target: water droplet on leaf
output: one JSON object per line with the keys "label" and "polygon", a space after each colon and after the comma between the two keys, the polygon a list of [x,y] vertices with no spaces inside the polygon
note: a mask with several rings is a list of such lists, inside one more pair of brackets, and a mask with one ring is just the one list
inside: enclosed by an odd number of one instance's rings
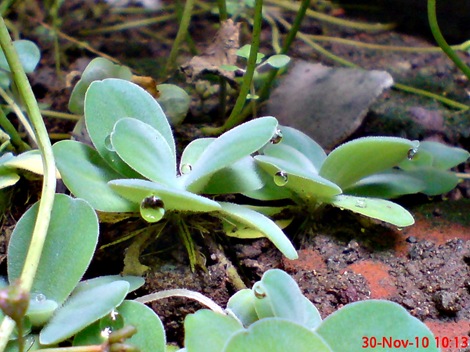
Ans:
{"label": "water droplet on leaf", "polygon": [[47,298],[44,294],[40,293],[31,293],[31,299],[38,303],[43,302],[47,300]]}
{"label": "water droplet on leaf", "polygon": [[413,148],[409,150],[408,151],[407,156],[408,160],[412,160],[418,151],[418,148],[416,147],[414,148]]}
{"label": "water droplet on leaf", "polygon": [[112,310],[109,314],[99,320],[99,328],[101,332],[101,336],[107,338],[112,332],[120,329],[124,327],[124,319],[116,310]]}
{"label": "water droplet on leaf", "polygon": [[278,171],[274,176],[274,183],[278,186],[283,186],[287,184],[288,180],[288,176],[286,172],[282,171]]}
{"label": "water droplet on leaf", "polygon": [[367,204],[365,199],[357,199],[355,205],[358,208],[367,208]]}
{"label": "water droplet on leaf", "polygon": [[283,137],[282,133],[280,129],[277,129],[274,134],[269,143],[276,144],[280,143]]}
{"label": "water droplet on leaf", "polygon": [[115,150],[114,146],[112,145],[111,138],[111,134],[107,136],[106,136],[104,141],[104,145],[107,150],[114,152]]}
{"label": "water droplet on leaf", "polygon": [[266,293],[261,286],[257,286],[253,288],[253,291],[256,298],[261,299],[265,298],[266,297]]}
{"label": "water droplet on leaf", "polygon": [[164,204],[162,200],[156,196],[152,195],[143,199],[140,205],[140,212],[143,219],[151,223],[160,221],[163,217],[165,213]]}
{"label": "water droplet on leaf", "polygon": [[182,175],[190,173],[192,171],[192,167],[191,164],[182,164],[180,167],[180,172]]}

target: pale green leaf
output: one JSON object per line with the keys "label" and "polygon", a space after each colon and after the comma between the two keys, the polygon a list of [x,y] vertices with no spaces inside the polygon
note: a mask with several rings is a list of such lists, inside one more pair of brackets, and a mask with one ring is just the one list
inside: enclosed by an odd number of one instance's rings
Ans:
{"label": "pale green leaf", "polygon": [[277,54],[279,55],[274,55],[268,58],[265,62],[266,63],[275,68],[281,68],[287,65],[290,61],[291,60],[289,56],[281,54]]}
{"label": "pale green leaf", "polygon": [[191,97],[184,90],[178,86],[173,84],[161,84],[157,86],[160,95],[157,100],[161,106],[165,114],[171,125],[175,126],[183,122],[188,112],[190,105],[191,101]]}
{"label": "pale green leaf", "polygon": [[[12,43],[18,55],[21,65],[22,63],[23,68],[26,73],[33,73],[36,67],[39,62],[41,54],[39,49],[37,45],[31,41],[27,40],[17,40]],[[0,69],[11,72],[11,71],[5,56],[2,50],[0,50]]]}

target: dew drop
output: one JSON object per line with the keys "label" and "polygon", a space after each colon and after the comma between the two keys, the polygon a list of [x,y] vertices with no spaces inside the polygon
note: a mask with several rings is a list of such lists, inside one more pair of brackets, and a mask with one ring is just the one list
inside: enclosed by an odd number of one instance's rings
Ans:
{"label": "dew drop", "polygon": [[106,149],[110,151],[115,152],[115,149],[111,141],[111,134],[107,136],[106,136],[104,141],[104,145]]}
{"label": "dew drop", "polygon": [[266,293],[261,286],[257,286],[253,288],[253,291],[256,298],[261,299],[265,298],[266,297]]}
{"label": "dew drop", "polygon": [[143,199],[140,205],[140,211],[142,218],[148,222],[152,223],[160,221],[163,217],[165,213],[164,204],[162,200],[156,196],[152,195]]}
{"label": "dew drop", "polygon": [[282,133],[280,129],[277,129],[274,134],[269,143],[276,144],[280,143],[283,137]]}
{"label": "dew drop", "polygon": [[283,186],[287,184],[288,180],[288,176],[286,172],[282,171],[278,171],[274,176],[273,181],[274,179],[274,183],[278,186]]}
{"label": "dew drop", "polygon": [[47,298],[44,294],[40,293],[32,293],[31,296],[31,300],[32,298],[35,302],[39,303],[43,302],[47,300]]}
{"label": "dew drop", "polygon": [[109,314],[99,320],[99,328],[101,332],[101,336],[107,338],[112,332],[120,329],[124,327],[124,319],[116,310],[112,310]]}
{"label": "dew drop", "polygon": [[367,204],[365,199],[357,199],[355,205],[355,207],[360,208],[367,208]]}
{"label": "dew drop", "polygon": [[180,173],[183,175],[190,173],[192,170],[192,165],[190,164],[182,164],[180,167]]}
{"label": "dew drop", "polygon": [[412,160],[418,151],[418,149],[417,148],[413,148],[409,150],[408,151],[407,156],[408,160]]}

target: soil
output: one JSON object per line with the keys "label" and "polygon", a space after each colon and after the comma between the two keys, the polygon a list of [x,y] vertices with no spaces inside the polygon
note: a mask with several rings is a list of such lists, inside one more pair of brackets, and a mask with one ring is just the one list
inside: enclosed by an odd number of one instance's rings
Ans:
{"label": "soil", "polygon": [[[230,239],[220,235],[216,222],[210,236],[223,245],[226,256],[232,261],[249,288],[269,268],[282,268],[295,278],[304,293],[317,307],[324,318],[347,303],[373,298],[387,299],[399,303],[424,322],[441,338],[470,336],[470,190],[470,181],[466,180],[445,197],[411,197],[400,200],[415,216],[417,224],[405,229],[397,229],[354,216],[349,213],[332,209],[325,211],[320,220],[306,228],[295,222],[286,230],[300,252],[297,261],[286,260],[267,240],[245,241]],[[47,12],[38,5],[15,10],[9,15],[23,37],[35,41],[41,49],[42,57],[38,71],[31,76],[34,91],[42,103],[49,104],[51,110],[66,112],[71,88],[65,85],[65,75],[74,70],[81,70],[96,54],[83,47],[83,43],[97,51],[112,56],[141,74],[162,78],[161,71],[177,29],[177,22],[172,19],[155,24],[107,33],[83,34],[82,30],[97,29],[151,16],[119,13],[103,4],[87,1],[66,1],[60,10],[61,30],[74,40],[60,37],[61,53],[61,76],[56,76],[53,46],[49,30],[38,21],[50,22]],[[423,139],[434,138],[469,149],[470,143],[469,113],[460,113],[430,99],[390,90],[375,103],[363,124],[353,137],[369,134],[384,134]],[[469,83],[444,55],[437,53],[394,53],[383,51],[367,51],[339,44],[324,44],[327,49],[368,69],[386,69],[399,81],[445,94],[452,98],[468,104]],[[196,234],[200,252],[206,257],[206,270],[190,271],[184,247],[177,243],[167,243],[163,254],[153,255],[150,247],[141,260],[153,268],[146,276],[146,285],[138,294],[171,288],[188,288],[205,294],[223,306],[236,290],[226,274],[226,269],[208,249],[207,242]],[[413,46],[431,46],[429,38],[392,31],[369,33],[326,25],[309,18],[302,26],[302,32],[331,35],[373,43]],[[202,307],[181,298],[173,298],[151,304],[165,323],[169,341],[181,344],[183,336],[182,323],[186,315]],[[121,272],[124,247],[116,246],[108,251],[99,251],[87,276]],[[191,34],[196,45],[207,43],[216,31],[217,17],[206,12],[193,18]],[[333,65],[337,64],[320,56],[298,39],[290,55],[301,59]],[[53,133],[71,133],[73,122],[48,118],[47,127]],[[176,133],[189,139],[188,134],[197,134],[200,121],[193,115]],[[115,232],[126,232],[125,223],[102,227],[102,243],[110,240]],[[15,206],[10,218],[18,219],[22,208],[27,207],[26,197],[21,192],[15,196]],[[271,35],[270,27],[266,25],[263,30],[263,43],[269,43]],[[192,56],[185,47],[177,61],[182,63]],[[345,17],[341,8],[331,8],[328,12]],[[460,172],[470,172],[470,167],[467,163],[459,168]],[[294,16],[289,12],[282,13],[290,22]],[[246,24],[241,40],[247,42]],[[177,81],[179,76],[172,73],[169,81]],[[448,349],[445,351],[470,351],[470,349]],[[9,228],[5,225],[1,234],[6,235]],[[419,111],[421,118],[417,119],[413,111]],[[266,44],[265,54],[273,50]]]}

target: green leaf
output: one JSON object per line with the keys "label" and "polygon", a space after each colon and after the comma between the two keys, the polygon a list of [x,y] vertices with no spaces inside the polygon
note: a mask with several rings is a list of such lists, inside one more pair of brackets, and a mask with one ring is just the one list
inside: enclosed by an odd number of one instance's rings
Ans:
{"label": "green leaf", "polygon": [[255,297],[254,302],[257,314],[260,319],[264,318],[273,317],[283,318],[299,324],[309,329],[315,329],[321,322],[321,317],[315,306],[301,293],[300,289],[294,279],[284,271],[277,269],[271,269],[264,273],[261,281],[255,283],[252,289]]}
{"label": "green leaf", "polygon": [[198,352],[202,351],[207,352],[218,352],[222,351],[224,346],[228,340],[234,333],[243,329],[239,322],[227,315],[223,315],[206,309],[196,311],[196,313],[187,315],[184,322],[185,336],[184,344],[187,352]]}
{"label": "green leaf", "polygon": [[193,166],[197,161],[201,155],[205,150],[212,142],[216,140],[216,138],[198,138],[189,143],[184,150],[181,157],[179,170],[182,175],[186,175],[192,170]]}
{"label": "green leaf", "polygon": [[137,172],[150,180],[170,186],[176,184],[176,161],[168,144],[161,134],[151,126],[139,120],[132,118],[124,118],[117,121],[111,134],[111,143],[121,159]]}
{"label": "green leaf", "polygon": [[7,172],[3,173],[3,171],[0,175],[0,189],[2,189],[11,186],[15,184],[19,181],[20,177],[17,173],[11,172]]}
{"label": "green leaf", "polygon": [[453,173],[432,167],[422,167],[406,171],[407,175],[414,177],[422,182],[426,186],[419,192],[421,192],[429,196],[433,196],[441,194],[446,193],[454,189],[459,182],[459,178]]}
{"label": "green leaf", "polygon": [[287,237],[279,227],[271,220],[258,212],[236,204],[224,202],[219,202],[221,209],[218,211],[225,217],[234,220],[249,226],[263,233],[288,259],[297,259],[298,257],[297,252]]}
{"label": "green leaf", "polygon": [[390,201],[376,198],[365,198],[346,195],[338,195],[329,203],[341,209],[347,209],[356,213],[375,219],[386,222],[401,228],[414,224],[413,216],[405,209],[399,205]]}
{"label": "green leaf", "polygon": [[345,194],[357,196],[381,198],[394,198],[408,194],[414,194],[423,191],[425,188],[425,183],[421,180],[401,170],[390,170],[386,172],[376,174],[366,177],[344,190]]}
{"label": "green leaf", "polygon": [[422,150],[429,152],[433,158],[432,166],[439,169],[443,170],[447,170],[460,164],[468,160],[470,153],[463,149],[459,148],[450,147],[444,144],[436,142],[429,141],[421,142],[418,153]]}
{"label": "green leaf", "polygon": [[[302,326],[288,320],[277,318],[267,318],[254,323],[246,330],[240,331],[231,336],[222,352],[257,352],[261,351],[278,352],[292,351],[299,352],[332,352],[326,342],[316,333]],[[349,351],[347,348],[342,351]]]}
{"label": "green leaf", "polygon": [[130,81],[132,77],[132,73],[128,67],[115,64],[109,60],[104,58],[94,58],[87,66],[82,74],[80,79],[75,86],[71,94],[69,102],[69,110],[73,113],[80,115],[84,115],[84,101],[86,92],[88,88],[93,81],[102,80],[108,78],[119,78],[125,80]]}
{"label": "green leaf", "polygon": [[[35,294],[43,294],[45,298],[62,304],[77,284],[85,272],[91,260],[97,243],[99,230],[97,217],[94,211],[87,202],[61,194],[56,194],[46,240],[32,288],[31,292]],[[12,282],[20,277],[30,243],[39,205],[38,202],[27,211],[18,222],[11,237],[8,249],[9,256],[8,267],[8,273],[9,281]]]}
{"label": "green leaf", "polygon": [[[26,73],[33,73],[40,59],[40,51],[37,45],[31,41],[27,40],[17,40],[13,42],[14,48],[18,54],[20,61]],[[3,51],[0,50],[0,69],[10,72],[11,71]]]}
{"label": "green leaf", "polygon": [[200,193],[209,180],[210,176],[216,172],[257,151],[270,141],[276,131],[277,125],[277,120],[272,117],[263,117],[242,124],[223,134],[210,144],[203,152],[193,166],[185,181],[185,186],[187,190],[196,193]]}
{"label": "green leaf", "polygon": [[157,88],[160,94],[159,98],[157,100],[161,106],[165,114],[171,125],[175,126],[183,122],[188,112],[190,105],[191,101],[191,97],[184,90],[178,86],[173,84],[161,84],[157,86]]}
{"label": "green leaf", "polygon": [[[249,56],[250,56],[251,46],[250,44],[246,44],[237,50],[237,56],[241,57],[247,60],[248,60]],[[264,57],[265,55],[261,53],[257,53],[256,65],[257,64],[259,64]]]}
{"label": "green leaf", "polygon": [[73,294],[76,294],[82,291],[91,289],[91,288],[117,281],[126,281],[129,283],[129,287],[128,292],[132,292],[143,286],[145,282],[144,278],[136,276],[109,275],[101,276],[91,279],[86,280],[79,282],[75,289],[74,288]]}
{"label": "green leaf", "polygon": [[272,147],[276,147],[278,145],[287,145],[295,149],[300,152],[308,158],[314,166],[317,171],[318,172],[327,156],[325,152],[322,147],[308,136],[302,132],[298,130],[291,127],[285,126],[280,126],[280,130],[282,134],[282,138],[280,143],[272,145]]}
{"label": "green leaf", "polygon": [[57,166],[60,172],[63,181],[69,190],[76,196],[86,200],[97,210],[107,212],[134,212],[138,211],[138,206],[121,197],[108,185],[108,181],[115,179],[122,178],[122,176],[111,168],[94,149],[85,144],[74,141],[62,141],[57,143],[53,146],[53,150]]}
{"label": "green leaf", "polygon": [[259,319],[255,309],[255,297],[252,289],[242,289],[231,296],[227,304],[227,309],[230,309],[245,327],[250,325]]}
{"label": "green leaf", "polygon": [[62,307],[58,309],[50,321],[40,332],[40,343],[45,345],[58,343],[71,337],[95,321],[107,315],[123,301],[128,292],[129,284],[127,281],[115,281],[110,283],[94,287],[87,290],[83,290],[71,296]]}
{"label": "green leaf", "polygon": [[126,342],[138,348],[142,352],[166,352],[166,339],[164,327],[160,319],[152,309],[141,303],[134,301],[125,300],[117,309],[118,313],[122,315],[124,318],[125,325],[131,325],[137,328],[137,334],[126,340]]}
{"label": "green leaf", "polygon": [[333,182],[343,189],[348,187],[354,183],[365,177],[391,168],[397,165],[408,157],[408,153],[417,148],[417,143],[405,139],[393,137],[365,137],[351,141],[340,146],[331,152],[325,160],[320,170],[319,175]]}
{"label": "green leaf", "polygon": [[139,204],[146,198],[150,196],[156,196],[161,199],[164,205],[164,209],[168,211],[199,212],[209,212],[221,209],[218,203],[207,198],[182,190],[176,188],[172,188],[145,180],[131,179],[121,179],[108,182],[110,187],[125,198]]}
{"label": "green leaf", "polygon": [[298,165],[288,160],[285,160],[263,155],[255,156],[255,158],[261,167],[272,177],[274,183],[280,187],[287,188],[298,195],[301,198],[305,199],[312,198],[316,201],[317,200],[329,199],[334,196],[342,192],[340,188],[335,184],[327,179],[322,177],[317,174],[302,168]]}
{"label": "green leaf", "polygon": [[230,166],[224,168],[213,174],[201,193],[206,194],[228,194],[241,193],[259,189],[264,185],[263,179],[261,178],[260,171],[255,161],[250,155],[237,161]]}
{"label": "green leaf", "polygon": [[283,161],[293,165],[306,174],[318,174],[318,171],[309,158],[293,147],[288,145],[282,143],[276,144],[272,144],[267,147],[263,149],[263,155],[279,159]]}
{"label": "green leaf", "polygon": [[[435,343],[435,339],[432,333],[426,325],[411,315],[402,307],[394,302],[378,300],[368,300],[349,304],[327,317],[316,331],[330,346],[333,352],[341,352],[346,351],[350,352],[369,351],[399,351],[434,352],[439,351]],[[425,347],[421,342],[427,339],[429,345]],[[369,341],[369,347],[365,349],[364,344]],[[392,345],[386,345],[392,340]],[[416,344],[417,340],[421,343]],[[382,345],[378,345],[379,341]]]}
{"label": "green leaf", "polygon": [[268,58],[265,62],[271,66],[275,68],[281,68],[287,65],[290,61],[291,60],[289,56],[281,54],[277,54],[279,55],[274,55]]}
{"label": "green leaf", "polygon": [[130,82],[118,79],[105,79],[105,80],[92,82],[86,94],[85,101],[85,119],[87,130],[94,145],[98,152],[113,168],[129,177],[135,176],[135,172],[131,172],[128,166],[119,158],[115,152],[109,149],[109,138],[116,122],[122,118],[129,117],[138,119],[154,127],[163,137],[171,149],[172,157],[176,158],[174,141],[172,132],[169,124],[160,106],[150,94],[140,87]]}

